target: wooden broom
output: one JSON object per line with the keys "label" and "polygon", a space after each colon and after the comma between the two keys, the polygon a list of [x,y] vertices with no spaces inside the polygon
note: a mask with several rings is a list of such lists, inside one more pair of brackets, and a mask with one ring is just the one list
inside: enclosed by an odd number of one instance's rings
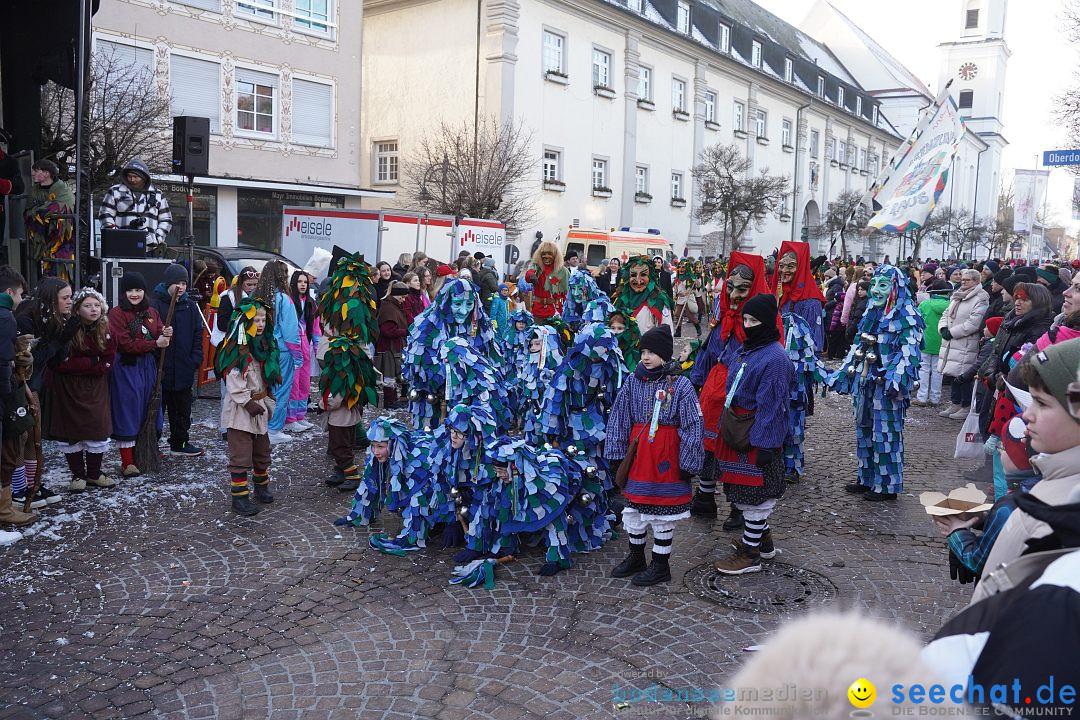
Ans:
{"label": "wooden broom", "polygon": [[[160,471],[160,453],[156,425],[156,421],[161,399],[161,387],[163,376],[163,369],[166,353],[170,348],[162,348],[158,358],[154,390],[149,400],[142,424],[136,440],[134,456],[136,465],[143,473]],[[163,327],[170,327],[173,319],[178,293],[172,296]]]}

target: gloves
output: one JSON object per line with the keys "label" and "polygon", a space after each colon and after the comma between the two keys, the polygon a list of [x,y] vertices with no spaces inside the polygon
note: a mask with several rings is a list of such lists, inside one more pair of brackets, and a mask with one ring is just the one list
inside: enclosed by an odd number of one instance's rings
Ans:
{"label": "gloves", "polygon": [[338,527],[343,526],[349,525],[351,523],[347,517],[340,517],[333,520],[333,525]]}
{"label": "gloves", "polygon": [[533,269],[528,269],[525,274],[525,280],[531,284],[535,283],[536,279],[536,271]]}
{"label": "gloves", "polygon": [[249,400],[243,407],[246,412],[252,417],[256,417],[265,413],[265,409],[262,404],[255,400]]}
{"label": "gloves", "polygon": [[940,335],[944,340],[949,340],[954,339],[948,327],[942,327],[940,330]]}
{"label": "gloves", "polygon": [[949,553],[950,577],[963,585],[968,583],[977,582],[978,576],[963,564],[950,549]]}
{"label": "gloves", "polygon": [[60,341],[65,344],[73,339],[81,324],[81,319],[76,315],[72,315],[67,321],[64,326],[59,337]]}
{"label": "gloves", "polygon": [[987,455],[993,455],[998,452],[1001,446],[1001,440],[999,436],[995,435],[992,435],[983,443],[984,451]]}
{"label": "gloves", "polygon": [[776,451],[771,449],[759,448],[756,455],[755,464],[759,469],[764,469],[774,461],[776,457]]}

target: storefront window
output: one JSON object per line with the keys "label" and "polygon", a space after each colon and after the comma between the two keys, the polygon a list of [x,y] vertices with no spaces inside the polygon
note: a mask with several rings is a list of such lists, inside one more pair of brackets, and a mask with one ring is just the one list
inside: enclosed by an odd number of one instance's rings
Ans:
{"label": "storefront window", "polygon": [[[217,191],[216,187],[195,186],[193,196],[195,244],[201,246],[217,246]],[[170,246],[181,246],[188,231],[186,196],[186,187],[183,183],[161,182],[154,185],[166,196],[173,218],[173,227],[166,239]]]}
{"label": "storefront window", "polygon": [[[239,188],[237,192],[237,210],[238,244],[275,252],[281,252],[281,228],[284,206],[339,208],[344,207],[344,199],[338,196],[328,195]],[[293,261],[303,264],[308,258],[292,258]]]}

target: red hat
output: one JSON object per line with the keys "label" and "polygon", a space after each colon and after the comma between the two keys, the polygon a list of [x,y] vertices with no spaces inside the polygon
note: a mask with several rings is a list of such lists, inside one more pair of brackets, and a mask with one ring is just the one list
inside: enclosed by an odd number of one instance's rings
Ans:
{"label": "red hat", "polygon": [[1080,259],[1075,259],[1071,261],[1071,265],[1073,268],[1080,269]]}
{"label": "red hat", "polygon": [[450,276],[455,274],[455,270],[452,266],[444,264],[439,264],[436,271],[436,275],[440,277],[445,277]]}
{"label": "red hat", "polygon": [[987,329],[989,330],[992,336],[996,336],[1003,320],[1002,316],[995,316],[987,319],[985,324]]}
{"label": "red hat", "polygon": [[1006,454],[1011,462],[1020,470],[1031,469],[1029,449],[1025,437],[1026,424],[1020,416],[1013,416],[1001,429],[1000,436],[1002,443],[1002,449]]}

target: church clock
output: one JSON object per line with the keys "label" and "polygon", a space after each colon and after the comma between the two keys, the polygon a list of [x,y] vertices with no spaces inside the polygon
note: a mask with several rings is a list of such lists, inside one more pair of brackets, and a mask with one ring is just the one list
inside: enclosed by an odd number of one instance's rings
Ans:
{"label": "church clock", "polygon": [[976,64],[972,62],[966,62],[959,67],[959,75],[962,80],[969,81],[975,78],[978,72],[978,68]]}

